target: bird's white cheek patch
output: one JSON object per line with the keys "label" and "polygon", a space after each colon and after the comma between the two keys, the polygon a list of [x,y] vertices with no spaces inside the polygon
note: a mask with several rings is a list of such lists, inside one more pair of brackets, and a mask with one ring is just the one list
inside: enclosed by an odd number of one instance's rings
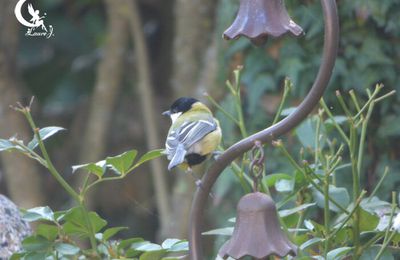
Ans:
{"label": "bird's white cheek patch", "polygon": [[177,112],[179,113],[174,113],[170,115],[170,117],[172,121],[173,124],[177,119],[182,113],[183,112]]}

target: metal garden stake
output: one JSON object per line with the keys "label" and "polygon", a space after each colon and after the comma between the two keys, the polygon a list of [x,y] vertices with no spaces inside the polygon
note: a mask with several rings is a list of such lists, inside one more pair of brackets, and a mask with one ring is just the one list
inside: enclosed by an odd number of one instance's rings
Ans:
{"label": "metal garden stake", "polygon": [[[190,260],[204,260],[201,235],[204,211],[206,202],[211,189],[221,172],[234,160],[252,148],[257,140],[263,143],[266,143],[286,133],[298,125],[312,110],[317,105],[325,90],[329,82],[336,58],[339,35],[339,29],[337,11],[335,0],[320,0],[322,7],[324,18],[325,30],[323,51],[323,55],[318,73],[308,94],[299,106],[288,116],[279,122],[259,132],[239,141],[230,147],[222,154],[218,158],[210,167],[202,179],[202,188],[198,188],[193,201],[190,218],[189,237]],[[226,39],[236,38],[242,35],[247,37],[252,41],[256,43],[261,43],[269,36],[277,37],[286,32],[291,32],[295,35],[301,35],[302,29],[290,19],[285,8],[282,0],[241,0],[240,8],[237,18],[230,28],[226,31],[224,35]],[[257,203],[259,208],[269,209],[270,205],[267,200],[263,201]],[[241,199],[249,199],[245,197]]]}

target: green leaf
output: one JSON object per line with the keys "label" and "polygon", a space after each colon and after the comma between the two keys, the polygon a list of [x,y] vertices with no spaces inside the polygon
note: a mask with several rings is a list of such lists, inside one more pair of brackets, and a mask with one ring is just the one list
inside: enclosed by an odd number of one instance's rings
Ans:
{"label": "green leaf", "polygon": [[384,216],[380,217],[378,224],[376,227],[376,230],[379,231],[384,231],[382,232],[386,231],[387,228],[389,224],[390,218],[390,216],[388,215],[382,215]]}
{"label": "green leaf", "polygon": [[147,252],[163,250],[160,245],[154,244],[147,241],[141,240],[143,241],[136,242],[131,244],[129,249],[126,252],[126,256],[128,257],[132,257],[140,255],[143,252]]}
{"label": "green leaf", "polygon": [[162,249],[162,247],[160,245],[148,242],[149,241],[144,241],[146,242],[141,242],[132,244],[131,248],[132,248],[138,251],[146,251],[144,252],[153,251],[157,251]]}
{"label": "green leaf", "polygon": [[309,247],[314,245],[324,240],[324,239],[317,237],[315,237],[303,243],[299,248],[300,250],[304,250]]}
{"label": "green leaf", "polygon": [[361,208],[360,211],[360,222],[359,226],[360,228],[360,232],[369,231],[374,231],[377,226],[380,220],[380,219],[377,215],[369,213]]}
{"label": "green leaf", "polygon": [[3,151],[11,150],[13,149],[17,149],[17,146],[12,143],[11,141],[3,139],[0,139],[0,152]]}
{"label": "green leaf", "polygon": [[[90,227],[88,223],[87,224],[85,218],[82,207],[76,207],[69,210],[64,217],[65,223],[63,226],[64,230],[67,234],[76,235],[83,237],[87,237],[90,233]],[[88,215],[89,221],[93,231],[95,233],[101,230],[107,223],[104,219],[103,219],[95,212],[89,212]]]}
{"label": "green leaf", "polygon": [[23,253],[20,252],[12,254],[11,258],[9,259],[12,260],[18,260],[23,259],[23,258],[26,254],[27,253]]}
{"label": "green leaf", "polygon": [[313,222],[309,220],[305,220],[304,223],[305,226],[308,230],[313,231],[315,230],[315,227],[313,223],[311,223]]}
{"label": "green leaf", "polygon": [[304,187],[304,188],[309,185],[309,183],[306,178],[304,174],[301,171],[297,170],[296,169],[294,178],[295,180],[295,186],[298,190]]}
{"label": "green leaf", "polygon": [[[295,129],[295,132],[297,137],[304,147],[309,147],[314,148],[315,146],[315,141],[316,129],[317,121],[316,117],[311,117],[309,118],[308,118]],[[322,127],[320,130],[320,134],[323,134],[323,130]],[[323,147],[323,143],[321,140],[320,143],[321,148]]]}
{"label": "green leaf", "polygon": [[289,180],[285,179],[279,179],[275,184],[275,189],[279,192],[289,192],[293,191],[295,185],[295,181],[292,179]]}
{"label": "green leaf", "polygon": [[277,173],[273,174],[270,174],[264,177],[262,181],[269,187],[271,187],[275,185],[278,181],[283,179],[287,180],[291,180],[293,177],[287,174],[281,173]]}
{"label": "green leaf", "polygon": [[[117,243],[117,241],[113,241],[112,243],[99,243],[98,247],[97,245],[97,250],[100,256],[101,254],[103,260],[104,259],[116,260],[118,258],[115,258],[111,257],[110,253],[116,252],[114,247]],[[124,254],[124,252],[120,252],[119,255]],[[102,235],[103,234],[99,233],[94,236],[96,236],[100,234]],[[86,249],[83,253],[85,254]]]}
{"label": "green leaf", "polygon": [[161,244],[162,248],[167,250],[169,252],[184,252],[188,251],[188,242],[183,240],[177,239],[167,239]]}
{"label": "green leaf", "polygon": [[[188,256],[186,255],[182,255],[184,256],[174,257],[164,257],[160,259],[162,260],[181,260],[188,259]],[[229,259],[227,260],[233,260],[231,259],[227,258]],[[217,258],[215,259],[217,260]]]}
{"label": "green leaf", "polygon": [[133,150],[125,152],[123,154],[113,157],[108,157],[106,158],[106,162],[107,166],[111,168],[113,171],[119,175],[124,175],[128,173],[127,171],[129,170],[133,163],[135,158],[136,158],[137,152],[136,150]]}
{"label": "green leaf", "polygon": [[57,226],[53,225],[44,224],[40,224],[36,229],[36,234],[45,237],[47,240],[52,241],[53,241],[57,238],[58,234],[58,230]]}
{"label": "green leaf", "polygon": [[[346,225],[343,228],[338,231],[337,232],[335,236],[331,239],[332,243],[339,245],[344,245],[350,241],[353,237],[352,228]],[[335,226],[336,229],[339,226]]]}
{"label": "green leaf", "polygon": [[24,239],[22,243],[22,246],[25,251],[32,252],[36,252],[41,251],[41,252],[50,250],[53,244],[45,238],[41,236],[36,236],[38,235],[34,236],[31,236]]}
{"label": "green leaf", "polygon": [[[39,135],[43,141],[60,131],[62,131],[66,130],[65,128],[54,126],[50,127],[46,127],[39,130]],[[32,150],[36,148],[38,145],[38,141],[36,137],[34,137],[28,144],[28,148],[32,149]]]}
{"label": "green leaf", "polygon": [[335,122],[340,125],[348,121],[348,118],[346,116],[340,115],[338,116],[333,116],[333,120],[330,118],[326,119],[324,123],[325,124],[333,125],[334,123]]}
{"label": "green leaf", "polygon": [[135,168],[146,162],[157,158],[164,155],[164,149],[156,149],[158,150],[153,150],[148,152],[141,157],[135,165]]}
{"label": "green leaf", "polygon": [[56,243],[55,246],[55,250],[59,253],[63,255],[75,255],[79,253],[80,249],[80,248],[74,245],[69,244],[65,243]]}
{"label": "green leaf", "polygon": [[144,253],[140,256],[139,260],[158,260],[162,258],[166,253],[166,250],[164,249],[156,251],[148,251]]}
{"label": "green leaf", "polygon": [[[299,260],[310,260],[310,257],[311,256],[302,256],[300,257],[298,256],[294,259]],[[322,258],[322,260],[326,260],[325,259],[319,256],[313,256],[311,259],[314,260],[318,260]]]}
{"label": "green leaf", "polygon": [[54,221],[54,214],[52,210],[47,206],[43,207],[38,207],[26,210],[23,215],[22,218],[27,221],[30,222],[41,220]]}
{"label": "green leaf", "polygon": [[[361,255],[360,259],[365,260],[374,260],[380,250],[381,247],[379,246],[373,246],[364,250],[362,255]],[[395,259],[388,249],[384,251],[384,252],[379,259],[382,260],[393,260]]]}
{"label": "green leaf", "polygon": [[343,169],[350,168],[352,166],[351,163],[346,163],[348,164],[343,164],[336,167],[335,170],[336,172]]}
{"label": "green leaf", "polygon": [[279,215],[281,218],[286,217],[288,216],[304,210],[308,208],[316,205],[316,203],[311,203],[307,204],[303,204],[297,207],[291,209],[281,210],[279,211]]}
{"label": "green leaf", "polygon": [[127,258],[136,260],[138,259],[133,257],[139,256],[142,252],[129,248],[131,249],[126,250],[125,255],[125,257],[129,257]]}
{"label": "green leaf", "polygon": [[[329,196],[333,199],[340,205],[344,208],[347,208],[350,202],[350,197],[346,188],[336,187],[332,185],[329,185]],[[314,188],[313,189],[313,195],[314,199],[319,207],[324,208],[324,202],[325,204],[324,198],[325,200],[324,195]],[[341,211],[336,205],[331,202],[329,202],[329,209],[336,212],[340,212]]]}
{"label": "green leaf", "polygon": [[94,174],[100,178],[103,176],[106,170],[106,161],[104,160],[94,163],[91,163],[79,165],[72,166],[72,173],[74,173],[78,170],[80,169],[85,170],[90,173]]}
{"label": "green leaf", "polygon": [[373,214],[376,212],[381,211],[390,211],[391,205],[391,204],[386,201],[381,200],[377,197],[375,196],[371,198],[366,198],[361,201],[360,206],[363,209]]}
{"label": "green leaf", "polygon": [[94,233],[100,231],[103,227],[107,225],[107,221],[103,219],[95,212],[89,212],[89,219],[92,225]]}
{"label": "green leaf", "polygon": [[179,242],[175,244],[169,249],[168,248],[168,252],[185,252],[189,251],[189,245],[188,241],[183,241]]}
{"label": "green leaf", "polygon": [[337,248],[328,252],[327,256],[327,260],[337,260],[342,259],[341,257],[346,255],[352,248],[350,247],[340,247],[342,248]]}
{"label": "green leaf", "polygon": [[47,259],[45,260],[49,259],[47,257],[51,256],[51,253],[47,252],[31,252],[27,253],[23,259],[26,260],[40,260]]}
{"label": "green leaf", "polygon": [[67,222],[63,225],[63,229],[64,231],[67,235],[75,235],[82,238],[85,238],[89,236],[89,232],[86,227],[82,226],[84,225],[79,225],[71,222]]}
{"label": "green leaf", "polygon": [[112,227],[114,228],[109,228],[104,231],[103,234],[103,240],[106,241],[108,240],[113,236],[119,232],[123,230],[129,229],[126,227]]}
{"label": "green leaf", "polygon": [[235,223],[236,223],[236,217],[235,217],[228,219],[228,222]]}
{"label": "green leaf", "polygon": [[179,239],[174,239],[168,238],[170,239],[166,239],[161,245],[163,249],[169,249],[174,245],[177,243],[181,242],[181,240]]}
{"label": "green leaf", "polygon": [[140,242],[144,242],[144,239],[142,238],[129,238],[131,239],[122,240],[118,245],[118,249],[121,250],[126,249],[126,248],[131,246],[132,244]]}
{"label": "green leaf", "polygon": [[208,231],[207,232],[203,232],[202,235],[216,235],[231,236],[233,233],[234,227],[228,227],[224,228],[221,228]]}
{"label": "green leaf", "polygon": [[58,222],[60,222],[64,217],[67,212],[67,210],[62,210],[64,211],[58,211],[54,212],[54,219]]}

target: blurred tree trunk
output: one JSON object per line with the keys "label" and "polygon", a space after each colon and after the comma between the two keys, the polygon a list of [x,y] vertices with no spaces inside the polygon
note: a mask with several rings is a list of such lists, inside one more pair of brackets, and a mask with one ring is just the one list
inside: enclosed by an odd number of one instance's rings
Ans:
{"label": "blurred tree trunk", "polygon": [[198,94],[196,87],[200,76],[199,72],[203,69],[204,63],[203,57],[206,52],[207,48],[212,41],[214,22],[214,14],[218,1],[208,0],[203,1],[195,0],[177,0],[175,4],[175,34],[173,52],[173,71],[172,86],[177,96],[184,96]]}
{"label": "blurred tree trunk", "polygon": [[[212,0],[206,0],[202,1],[196,0],[177,0],[175,4],[175,34],[173,52],[173,65],[172,86],[175,98],[183,96],[192,96],[197,98],[201,98],[201,92],[205,90],[200,90],[199,86],[207,80],[201,79],[202,73],[207,64],[207,60],[203,58],[209,46],[212,42],[214,23],[214,12],[218,1]],[[170,236],[175,237],[187,237],[187,230],[192,199],[195,188],[195,181],[191,175],[179,173],[174,186],[172,208],[174,224],[169,232]]]}
{"label": "blurred tree trunk", "polygon": [[[124,55],[126,50],[128,37],[127,32],[127,20],[122,18],[124,11],[119,1],[111,0],[105,0],[105,5],[108,17],[106,41],[103,51],[102,59],[98,66],[97,79],[89,110],[86,128],[83,140],[80,158],[81,163],[94,162],[103,158],[106,147],[107,134],[110,127],[110,122],[115,104],[117,95],[120,89],[124,66]],[[87,203],[89,207],[93,207],[95,203],[93,194],[88,197]],[[79,181],[78,186],[82,185],[83,177]]]}
{"label": "blurred tree trunk", "polygon": [[[127,11],[130,24],[130,28],[136,59],[136,69],[138,73],[138,83],[137,85],[140,97],[141,110],[143,115],[144,127],[146,130],[146,139],[148,150],[156,149],[160,148],[161,142],[158,131],[159,127],[157,115],[155,111],[160,109],[155,101],[153,93],[154,88],[151,80],[150,63],[146,41],[144,34],[139,10],[137,0],[126,0]],[[168,236],[169,226],[171,222],[170,201],[166,178],[164,172],[165,166],[163,166],[160,159],[152,160],[150,165],[151,169],[157,207],[159,215],[160,229],[158,235],[161,241]]]}
{"label": "blurred tree trunk", "polygon": [[[16,102],[21,101],[22,96],[19,92],[19,85],[18,74],[16,64],[16,56],[18,44],[18,37],[20,28],[14,15],[14,9],[16,2],[11,0],[2,0],[0,3],[0,97],[0,137],[6,138],[11,136],[18,132],[21,137],[30,137],[32,136],[22,114],[16,112],[9,108],[10,105],[14,105]],[[21,155],[14,153],[1,153],[3,169],[6,178],[8,191],[12,200],[20,206],[27,208],[40,205],[44,202],[44,196],[42,192],[40,177],[34,161]]]}

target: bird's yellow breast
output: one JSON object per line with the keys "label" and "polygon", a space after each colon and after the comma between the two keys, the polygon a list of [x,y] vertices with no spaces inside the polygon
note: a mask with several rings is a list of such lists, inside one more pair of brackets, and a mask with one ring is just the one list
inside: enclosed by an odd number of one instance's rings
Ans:
{"label": "bird's yellow breast", "polygon": [[219,126],[218,126],[216,130],[208,134],[203,138],[192,146],[188,153],[194,153],[202,155],[207,155],[215,151],[220,143],[222,135],[221,134],[221,130]]}

